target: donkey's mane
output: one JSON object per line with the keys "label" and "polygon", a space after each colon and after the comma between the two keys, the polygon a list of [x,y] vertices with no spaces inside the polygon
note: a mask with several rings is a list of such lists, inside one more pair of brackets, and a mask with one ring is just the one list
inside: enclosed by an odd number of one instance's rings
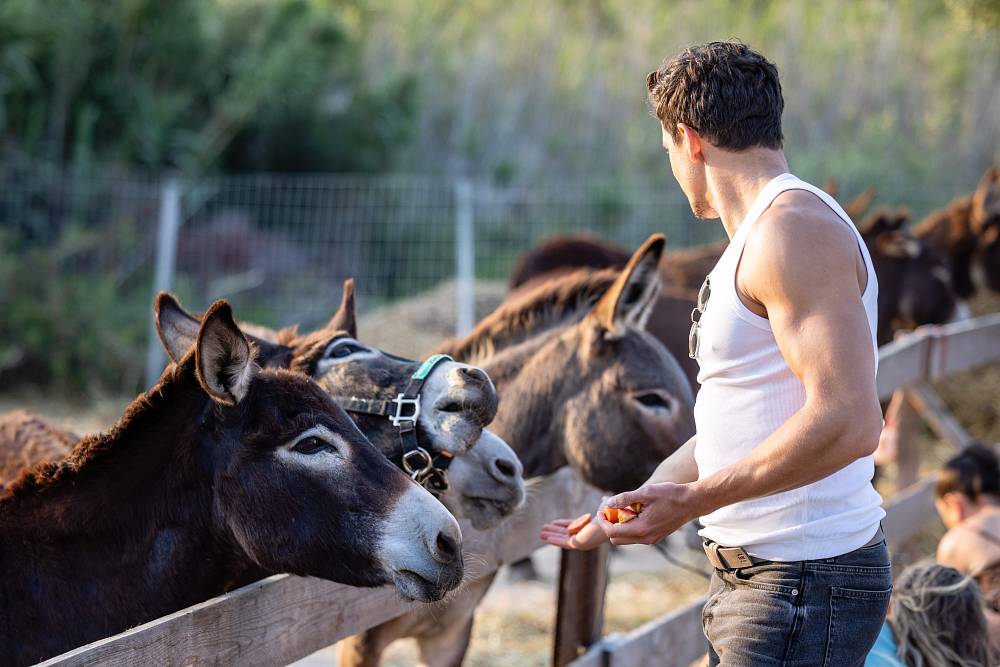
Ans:
{"label": "donkey's mane", "polygon": [[478,324],[466,338],[446,340],[434,352],[448,354],[462,361],[481,360],[562,322],[567,318],[593,306],[621,273],[620,268],[598,270],[582,269],[554,277],[502,304]]}
{"label": "donkey's mane", "polygon": [[131,427],[151,414],[157,414],[164,410],[171,400],[168,396],[175,393],[167,389],[184,381],[185,372],[193,373],[193,351],[187,354],[180,362],[168,365],[156,386],[136,397],[127,407],[122,417],[106,431],[82,437],[65,457],[56,461],[43,461],[23,469],[18,476],[0,495],[0,508],[11,502],[46,490],[59,484],[80,478],[93,463],[106,458],[114,451],[116,443],[123,438]]}

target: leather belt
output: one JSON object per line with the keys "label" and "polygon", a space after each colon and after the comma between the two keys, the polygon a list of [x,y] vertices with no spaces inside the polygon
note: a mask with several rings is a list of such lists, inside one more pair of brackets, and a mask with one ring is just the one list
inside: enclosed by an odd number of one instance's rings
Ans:
{"label": "leather belt", "polygon": [[[743,547],[726,547],[709,539],[705,539],[703,544],[706,555],[715,569],[725,571],[732,571],[744,568],[774,562],[750,555]],[[866,544],[858,548],[863,548],[876,545],[885,539],[881,523],[875,534]]]}

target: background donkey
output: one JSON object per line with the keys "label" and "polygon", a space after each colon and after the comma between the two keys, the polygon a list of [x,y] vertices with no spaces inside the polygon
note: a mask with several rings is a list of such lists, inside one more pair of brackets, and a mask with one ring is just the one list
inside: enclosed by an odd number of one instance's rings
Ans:
{"label": "background donkey", "polygon": [[[643,327],[660,285],[657,267],[665,245],[663,235],[655,235],[640,248],[622,271],[581,272],[558,278],[506,304],[482,321],[466,339],[445,342],[437,351],[484,367],[496,384],[502,400],[492,428],[511,444],[524,464],[526,477],[536,477],[570,464],[589,483],[612,492],[638,487],[659,463],[694,434],[692,391],[676,360]],[[474,610],[494,579],[491,575],[465,585],[446,605],[436,605],[432,612],[415,611],[342,642],[339,653],[340,667],[376,666],[385,647],[399,637],[416,637],[422,664],[438,667],[461,665],[471,635]]]}
{"label": "background donkey", "polygon": [[67,458],[27,469],[0,499],[0,660],[1,664],[29,664],[168,613],[224,591],[231,580],[250,568],[315,576],[364,587],[393,583],[405,598],[435,601],[462,581],[461,533],[455,520],[431,495],[386,461],[320,387],[300,374],[257,368],[251,346],[233,320],[229,305],[218,301],[205,314],[192,349],[165,370],[158,385],[132,402],[122,419],[106,433],[82,439]]}

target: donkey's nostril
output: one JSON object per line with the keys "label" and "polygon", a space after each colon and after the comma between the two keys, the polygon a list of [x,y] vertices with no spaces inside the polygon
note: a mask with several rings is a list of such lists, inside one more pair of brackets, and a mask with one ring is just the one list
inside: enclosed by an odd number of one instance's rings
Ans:
{"label": "donkey's nostril", "polygon": [[485,371],[475,367],[462,367],[460,370],[461,374],[470,380],[484,384],[489,382],[489,379]]}
{"label": "donkey's nostril", "polygon": [[508,460],[501,458],[494,459],[494,465],[496,469],[502,476],[510,478],[515,477],[517,470],[515,464]]}
{"label": "donkey's nostril", "polygon": [[444,562],[452,562],[460,555],[460,549],[455,539],[443,533],[439,533],[436,539],[436,545],[438,553],[438,559]]}

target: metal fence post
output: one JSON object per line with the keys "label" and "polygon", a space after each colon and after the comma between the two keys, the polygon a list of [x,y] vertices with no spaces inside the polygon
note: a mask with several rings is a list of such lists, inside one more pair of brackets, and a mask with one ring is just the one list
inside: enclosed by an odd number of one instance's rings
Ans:
{"label": "metal fence post", "polygon": [[473,192],[472,182],[463,178],[456,182],[454,191],[455,201],[455,235],[456,279],[455,283],[456,303],[456,318],[455,333],[460,337],[470,333],[475,323],[475,267]]}
{"label": "metal fence post", "polygon": [[[175,263],[179,227],[181,222],[180,185],[177,179],[171,178],[162,185],[160,202],[153,291],[154,297],[158,292],[171,289],[174,277]],[[156,383],[165,364],[166,357],[155,329],[155,322],[150,318],[151,325],[147,350],[146,375],[146,388],[151,387]]]}

